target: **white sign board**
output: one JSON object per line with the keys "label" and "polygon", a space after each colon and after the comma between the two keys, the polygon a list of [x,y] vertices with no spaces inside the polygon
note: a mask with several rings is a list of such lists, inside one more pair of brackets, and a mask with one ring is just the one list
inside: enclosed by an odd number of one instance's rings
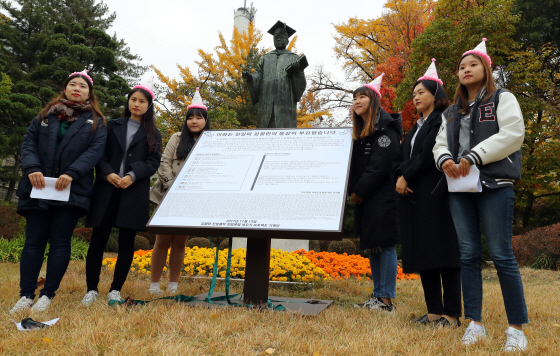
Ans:
{"label": "white sign board", "polygon": [[[338,234],[329,239],[340,239],[352,145],[352,133],[350,128],[299,129],[216,130],[204,132],[189,155],[182,169],[148,224],[151,231],[165,233],[204,234],[219,236],[236,236],[313,239],[309,232]],[[259,231],[274,232],[265,234]]]}

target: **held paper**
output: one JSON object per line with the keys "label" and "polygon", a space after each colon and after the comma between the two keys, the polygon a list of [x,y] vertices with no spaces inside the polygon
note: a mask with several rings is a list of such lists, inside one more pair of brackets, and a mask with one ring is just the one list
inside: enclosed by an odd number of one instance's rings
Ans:
{"label": "held paper", "polygon": [[69,183],[67,187],[61,191],[56,191],[55,186],[57,179],[58,178],[44,177],[45,181],[45,187],[39,190],[33,187],[30,196],[31,198],[40,199],[54,200],[61,201],[69,201],[69,197],[70,193],[71,183]]}
{"label": "held paper", "polygon": [[290,129],[206,131],[199,139],[170,189],[149,223],[150,227],[161,226],[256,229],[338,231],[341,226],[341,216],[346,199],[346,185],[352,140],[351,128],[323,129]]}
{"label": "held paper", "polygon": [[[480,173],[479,169],[474,165],[472,165],[469,170],[469,174],[465,177],[460,176],[460,177],[456,179],[449,177],[446,173],[445,175],[448,185],[448,192],[472,192],[476,193],[478,192],[482,192],[482,188],[479,177]],[[458,167],[458,164],[455,165]]]}

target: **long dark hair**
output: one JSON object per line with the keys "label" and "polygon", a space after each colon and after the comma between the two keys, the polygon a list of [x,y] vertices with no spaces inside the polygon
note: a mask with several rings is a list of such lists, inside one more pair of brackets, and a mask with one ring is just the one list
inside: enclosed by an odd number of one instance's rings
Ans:
{"label": "long dark hair", "polygon": [[195,141],[194,137],[188,128],[187,122],[188,118],[195,116],[202,116],[205,120],[205,125],[203,131],[210,128],[210,122],[208,116],[207,110],[199,108],[192,108],[188,110],[181,135],[179,144],[177,148],[177,158],[180,160],[186,159],[190,151],[194,145]]}
{"label": "long dark hair", "polygon": [[371,117],[365,122],[361,115],[357,115],[355,111],[352,109],[353,121],[353,139],[356,140],[372,135],[375,131],[374,123],[377,117],[377,113],[380,107],[380,99],[377,95],[372,89],[365,87],[358,87],[353,93],[354,98],[358,95],[366,95],[370,100],[370,105],[369,110],[371,113]]}
{"label": "long dark hair", "polygon": [[426,90],[428,90],[434,97],[434,111],[442,112],[449,106],[449,102],[448,97],[443,87],[437,82],[433,80],[423,79],[425,80],[420,80],[415,83],[413,87],[413,92],[419,84],[422,84]]}
{"label": "long dark hair", "polygon": [[[468,56],[472,56],[479,60],[484,69],[485,76],[484,77],[482,87],[484,88],[486,95],[483,101],[486,101],[490,99],[493,93],[497,90],[492,73],[492,70],[486,59],[479,55],[475,53],[470,53],[461,57],[457,65],[457,71],[459,70],[460,64],[463,59]],[[455,94],[454,98],[454,102],[457,103],[460,101],[462,110],[462,114],[465,115],[470,113],[471,108],[468,102],[468,91],[466,87],[459,82]]]}
{"label": "long dark hair", "polygon": [[[38,122],[42,121],[46,117],[48,112],[52,106],[56,104],[60,99],[64,99],[69,100],[65,95],[65,91],[68,84],[71,80],[77,77],[84,79],[88,86],[89,90],[89,96],[88,100],[92,109],[94,121],[97,121],[98,116],[102,118],[102,126],[106,126],[106,121],[98,106],[97,102],[97,98],[93,90],[93,86],[89,79],[83,75],[79,74],[75,74],[70,76],[64,81],[62,89],[62,93],[49,102],[39,113],[37,118]],[[93,124],[91,131],[94,132],[96,131],[97,125]]]}
{"label": "long dark hair", "polygon": [[140,88],[137,88],[130,91],[128,95],[127,100],[124,111],[124,117],[131,117],[131,113],[129,107],[129,102],[131,97],[134,93],[139,92],[143,94],[148,102],[148,108],[146,112],[142,115],[141,123],[146,131],[147,135],[147,141],[150,154],[157,150],[157,146],[156,137],[157,128],[154,121],[154,113],[152,95],[145,90]]}

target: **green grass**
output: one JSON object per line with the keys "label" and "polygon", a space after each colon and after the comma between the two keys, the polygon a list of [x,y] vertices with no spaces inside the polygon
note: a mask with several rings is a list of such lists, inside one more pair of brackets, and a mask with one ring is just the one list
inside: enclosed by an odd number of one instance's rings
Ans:
{"label": "green grass", "polygon": [[[9,240],[0,237],[0,262],[20,262],[21,254],[25,241],[25,236],[19,236],[19,237]],[[85,260],[89,244],[83,240],[73,237],[72,238],[71,260]],[[49,252],[49,244],[47,244],[44,259],[46,262]]]}

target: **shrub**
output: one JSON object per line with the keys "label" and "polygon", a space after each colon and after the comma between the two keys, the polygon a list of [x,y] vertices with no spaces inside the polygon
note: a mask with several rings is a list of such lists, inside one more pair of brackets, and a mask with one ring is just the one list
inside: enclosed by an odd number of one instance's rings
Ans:
{"label": "shrub", "polygon": [[0,237],[2,237],[9,240],[18,236],[24,232],[25,224],[25,220],[21,216],[16,213],[17,205],[12,203],[2,202],[0,205]]}
{"label": "shrub", "polygon": [[329,244],[328,251],[331,252],[335,252],[339,254],[347,253],[348,255],[355,254],[356,250],[356,246],[355,245],[352,241],[345,239],[341,241],[333,241]]}
{"label": "shrub", "polygon": [[[21,257],[21,252],[25,242],[24,236],[19,236],[10,240],[0,238],[0,262],[19,262]],[[86,257],[89,244],[78,238],[72,237],[71,246],[71,260],[84,260]],[[46,261],[49,253],[50,247],[47,243],[44,259]]]}
{"label": "shrub", "polygon": [[560,270],[560,223],[536,229],[524,234],[513,237],[513,251],[518,263],[523,266],[529,266],[534,268]]}
{"label": "shrub", "polygon": [[186,247],[190,247],[191,248],[196,246],[198,247],[211,248],[211,244],[208,238],[202,237],[195,237],[189,239],[186,244]]}
{"label": "shrub", "polygon": [[135,251],[142,250],[150,250],[151,248],[149,240],[143,236],[137,235],[135,238],[134,245],[134,249]]}
{"label": "shrub", "polygon": [[118,251],[118,239],[112,236],[109,239],[105,248],[105,252],[110,252],[117,253]]}
{"label": "shrub", "polygon": [[321,246],[321,244],[319,240],[309,240],[309,246],[308,251],[322,252]]}
{"label": "shrub", "polygon": [[221,250],[225,250],[223,249],[227,250],[229,246],[229,238],[228,238],[224,239],[224,240],[220,242],[219,249]]}
{"label": "shrub", "polygon": [[79,228],[75,228],[73,234],[76,236],[81,238],[85,241],[91,241],[91,239],[93,228],[88,228],[83,227]]}

